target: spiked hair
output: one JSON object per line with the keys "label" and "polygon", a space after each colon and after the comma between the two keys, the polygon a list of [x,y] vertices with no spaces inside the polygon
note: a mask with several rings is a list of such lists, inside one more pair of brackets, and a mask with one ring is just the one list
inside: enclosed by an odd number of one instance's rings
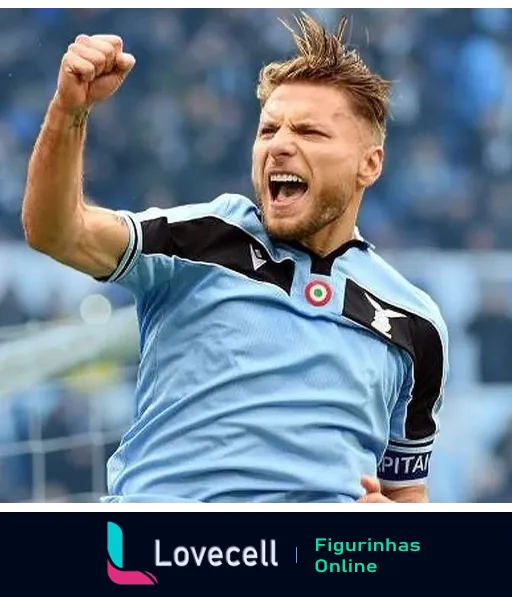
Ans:
{"label": "spiked hair", "polygon": [[263,106],[276,88],[283,84],[297,82],[309,82],[333,86],[346,92],[355,111],[373,126],[383,141],[385,137],[389,105],[390,82],[371,72],[355,49],[348,49],[344,41],[344,35],[348,19],[345,15],[342,19],[335,34],[330,34],[309,15],[302,13],[301,17],[294,17],[299,30],[297,32],[285,22],[282,23],[292,35],[298,51],[296,56],[284,62],[275,62],[267,65],[261,70],[257,90],[257,96]]}

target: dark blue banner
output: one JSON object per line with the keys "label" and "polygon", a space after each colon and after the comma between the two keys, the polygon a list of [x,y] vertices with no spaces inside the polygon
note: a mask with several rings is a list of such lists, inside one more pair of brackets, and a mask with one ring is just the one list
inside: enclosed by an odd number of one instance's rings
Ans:
{"label": "dark blue banner", "polygon": [[508,585],[510,564],[509,547],[512,518],[511,513],[366,513],[223,513],[201,512],[165,513],[4,513],[0,516],[3,542],[2,559],[5,578],[11,578],[17,594],[35,595],[47,590],[52,595],[143,595],[163,594],[181,596],[210,595],[214,596],[260,594],[264,597],[292,595],[364,595],[376,590],[380,594],[440,595],[450,591],[450,583],[458,594],[473,595],[477,587]]}

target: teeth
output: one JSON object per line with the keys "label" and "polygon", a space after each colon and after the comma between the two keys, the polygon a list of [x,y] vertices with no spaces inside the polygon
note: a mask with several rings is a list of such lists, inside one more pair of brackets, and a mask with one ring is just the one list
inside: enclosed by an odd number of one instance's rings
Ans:
{"label": "teeth", "polygon": [[301,183],[305,184],[306,183],[303,179],[296,175],[292,174],[272,174],[270,177],[270,181],[276,183],[285,183],[290,182]]}

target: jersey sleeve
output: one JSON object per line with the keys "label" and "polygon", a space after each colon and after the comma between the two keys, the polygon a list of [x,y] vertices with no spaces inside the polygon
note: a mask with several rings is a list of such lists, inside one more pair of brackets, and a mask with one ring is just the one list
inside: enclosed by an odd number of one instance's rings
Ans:
{"label": "jersey sleeve", "polygon": [[118,284],[132,291],[135,295],[139,295],[163,283],[167,283],[172,278],[176,265],[175,256],[184,256],[195,246],[201,243],[202,239],[197,237],[197,222],[202,219],[225,215],[229,208],[229,196],[222,196],[209,203],[179,206],[169,209],[152,208],[140,213],[125,211],[116,212],[125,221],[129,231],[129,242],[114,272],[109,276],[98,281]]}
{"label": "jersey sleeve", "polygon": [[415,341],[415,350],[411,357],[400,392],[390,416],[389,439],[387,448],[378,467],[378,476],[383,486],[404,487],[425,483],[428,477],[431,454],[439,431],[439,414],[442,405],[448,369],[448,336],[445,324],[439,316],[436,322],[425,323],[417,332],[421,337]]}
{"label": "jersey sleeve", "polygon": [[129,242],[116,268],[109,277],[103,278],[99,281],[119,284],[127,288],[137,295],[157,285],[159,281],[164,279],[164,272],[170,277],[173,272],[173,251],[168,236],[168,227],[169,219],[177,215],[173,209],[167,210],[152,208],[143,212],[137,213],[125,211],[120,211],[116,214],[123,218],[129,230]]}

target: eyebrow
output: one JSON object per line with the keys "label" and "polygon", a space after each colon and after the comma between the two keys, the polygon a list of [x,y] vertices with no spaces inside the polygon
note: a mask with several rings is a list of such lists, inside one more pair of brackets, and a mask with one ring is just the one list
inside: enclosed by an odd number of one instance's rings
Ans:
{"label": "eyebrow", "polygon": [[[329,128],[329,124],[320,122],[313,119],[308,118],[300,119],[292,123],[292,129],[311,128],[317,128],[325,130]],[[261,118],[260,122],[260,126],[278,126],[277,119],[270,116],[266,116]]]}

